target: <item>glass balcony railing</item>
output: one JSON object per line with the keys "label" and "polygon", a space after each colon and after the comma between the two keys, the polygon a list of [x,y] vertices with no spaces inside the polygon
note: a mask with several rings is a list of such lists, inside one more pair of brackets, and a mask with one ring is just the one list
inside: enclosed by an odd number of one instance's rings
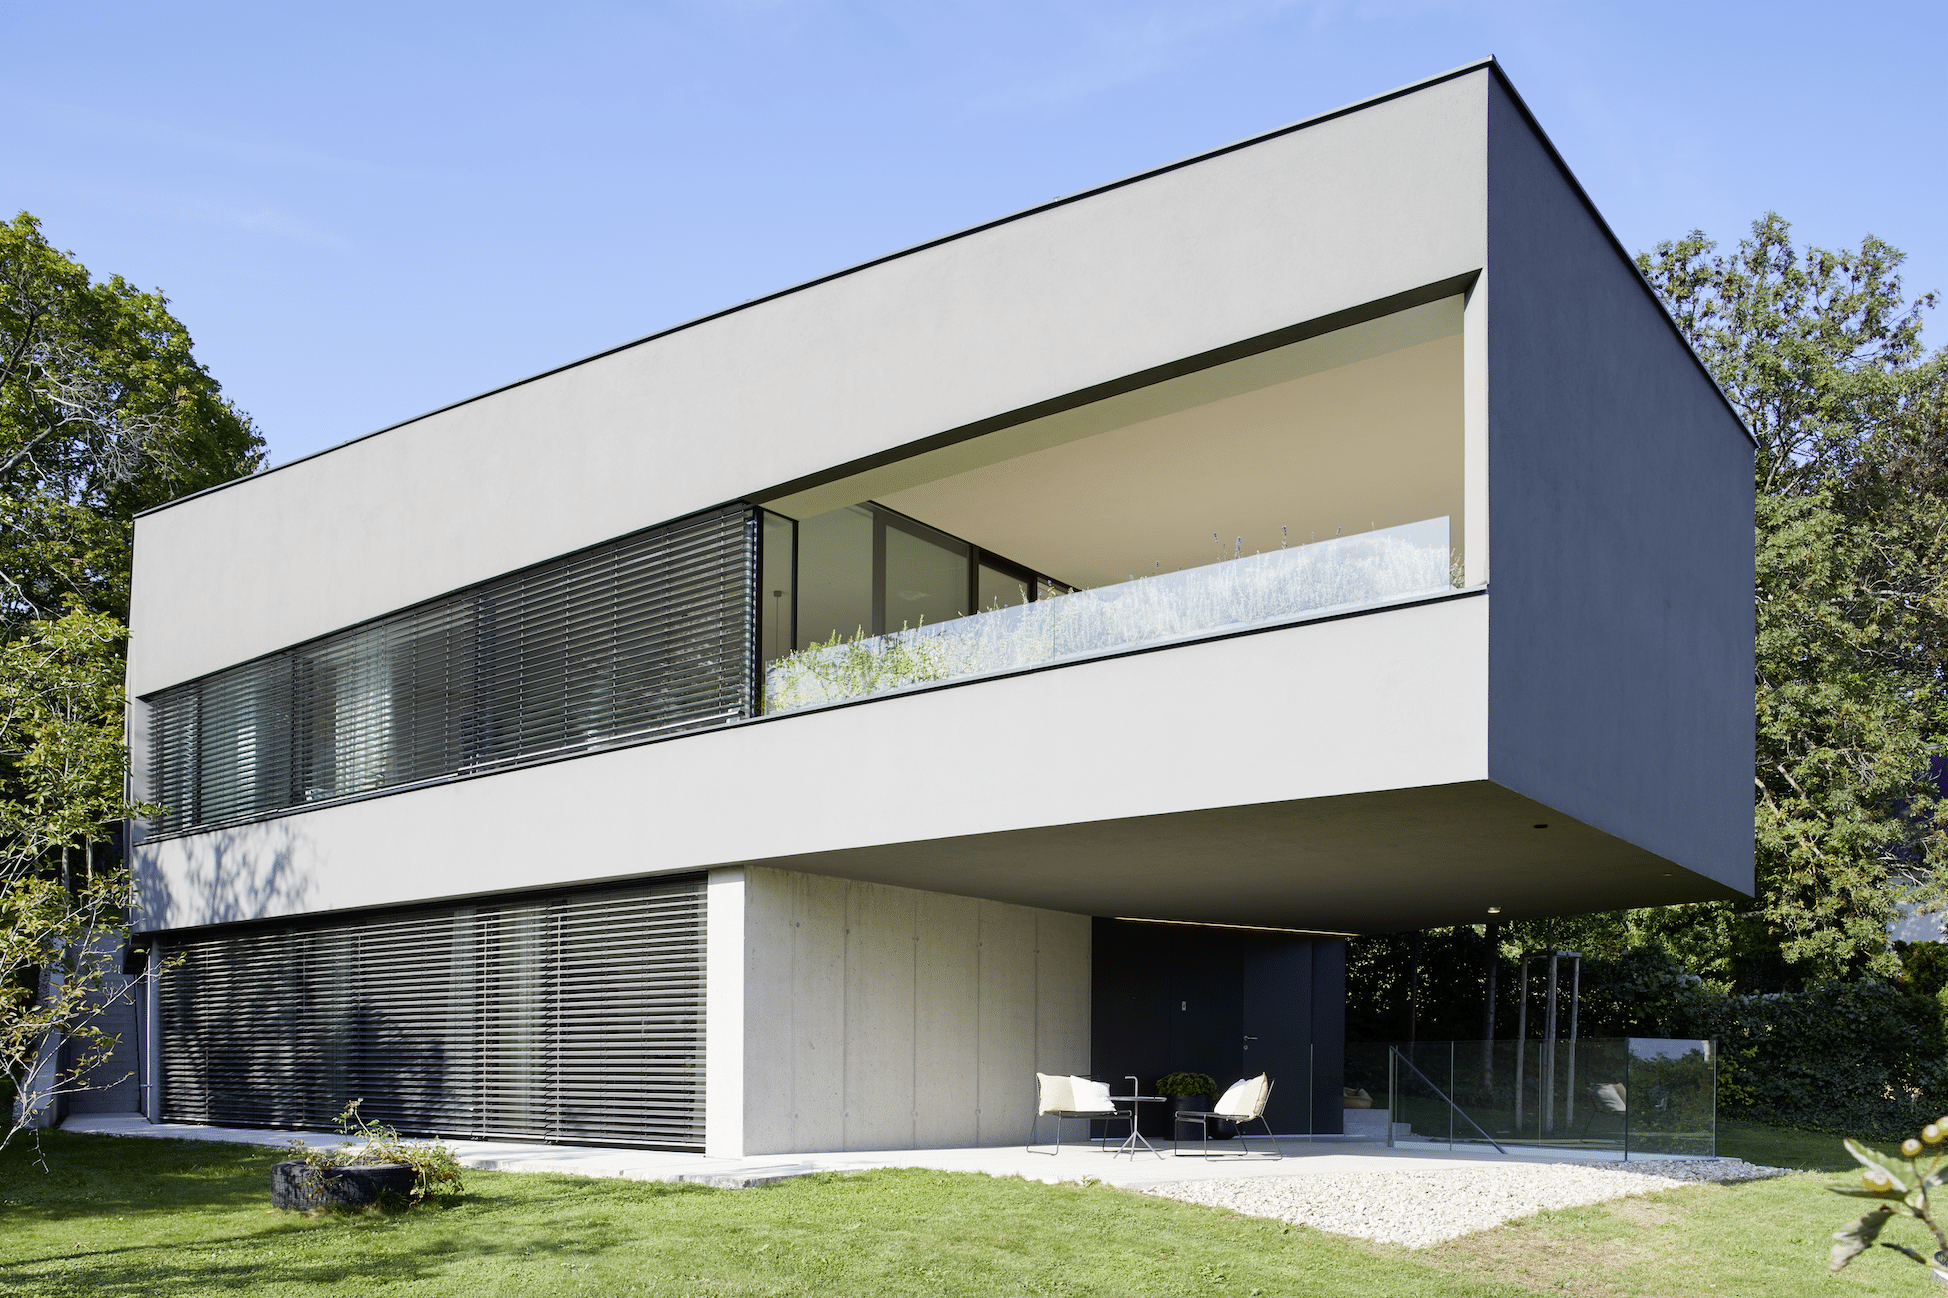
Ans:
{"label": "glass balcony railing", "polygon": [[1714,1043],[1704,1040],[1643,1038],[1585,1039],[1570,1041],[1426,1041],[1415,1043],[1347,1043],[1346,1085],[1367,1090],[1376,1109],[1388,1109],[1392,1143],[1437,1143],[1450,1147],[1513,1146],[1635,1154],[1706,1157],[1715,1156],[1716,1060]]}
{"label": "glass balcony railing", "polygon": [[1456,584],[1447,516],[1036,600],[935,624],[810,647],[770,662],[765,673],[766,711],[775,713],[857,699],[933,682],[1008,672],[1150,645],[1200,638],[1447,590]]}

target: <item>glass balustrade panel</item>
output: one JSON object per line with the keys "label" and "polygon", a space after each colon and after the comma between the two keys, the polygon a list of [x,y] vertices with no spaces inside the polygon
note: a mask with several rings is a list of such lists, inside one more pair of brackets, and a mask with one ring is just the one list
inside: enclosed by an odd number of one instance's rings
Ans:
{"label": "glass balustrade panel", "polygon": [[[939,603],[943,618],[877,636],[824,630],[830,616],[799,617],[800,651],[766,665],[766,710],[772,713],[841,702],[933,682],[1007,672],[1146,646],[1212,636],[1452,589],[1449,519],[1442,517],[1068,593],[1049,588],[1032,602],[1017,602],[960,618]],[[932,605],[930,589],[916,576],[912,603]],[[800,530],[801,556],[811,533]]]}

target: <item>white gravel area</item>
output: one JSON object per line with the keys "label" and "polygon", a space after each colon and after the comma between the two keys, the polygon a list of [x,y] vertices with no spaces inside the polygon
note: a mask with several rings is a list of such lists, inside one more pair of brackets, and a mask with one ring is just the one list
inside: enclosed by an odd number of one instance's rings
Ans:
{"label": "white gravel area", "polygon": [[1705,1181],[1747,1180],[1788,1173],[1789,1169],[1762,1167],[1732,1159],[1668,1160],[1630,1164],[1552,1163],[1502,1164],[1176,1182],[1146,1186],[1145,1193],[1311,1226],[1325,1231],[1420,1248],[1545,1210],[1578,1206]]}

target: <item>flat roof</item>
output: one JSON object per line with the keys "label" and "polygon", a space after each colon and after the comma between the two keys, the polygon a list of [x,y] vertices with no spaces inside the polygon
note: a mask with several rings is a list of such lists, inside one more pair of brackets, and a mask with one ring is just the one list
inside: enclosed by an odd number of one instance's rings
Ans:
{"label": "flat roof", "polygon": [[[1635,262],[1532,113],[1495,56],[1490,55],[1440,73],[1252,136],[923,241],[637,337],[430,409],[294,459],[150,507],[135,514],[138,519],[282,471],[442,413],[763,304],[927,250],[1315,126],[1486,69],[1501,84],[1619,256],[1635,271]],[[1661,299],[1639,273],[1640,283],[1755,448],[1758,443],[1735,408],[1677,326]]]}

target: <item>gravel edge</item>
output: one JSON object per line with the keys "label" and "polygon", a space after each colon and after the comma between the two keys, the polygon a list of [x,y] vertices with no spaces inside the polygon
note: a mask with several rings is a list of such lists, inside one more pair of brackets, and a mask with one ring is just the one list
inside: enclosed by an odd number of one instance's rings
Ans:
{"label": "gravel edge", "polygon": [[1380,1242],[1422,1248],[1543,1211],[1591,1204],[1693,1184],[1749,1181],[1793,1173],[1794,1169],[1758,1166],[1734,1158],[1606,1164],[1565,1162],[1416,1168],[1160,1183],[1145,1187],[1139,1192]]}

